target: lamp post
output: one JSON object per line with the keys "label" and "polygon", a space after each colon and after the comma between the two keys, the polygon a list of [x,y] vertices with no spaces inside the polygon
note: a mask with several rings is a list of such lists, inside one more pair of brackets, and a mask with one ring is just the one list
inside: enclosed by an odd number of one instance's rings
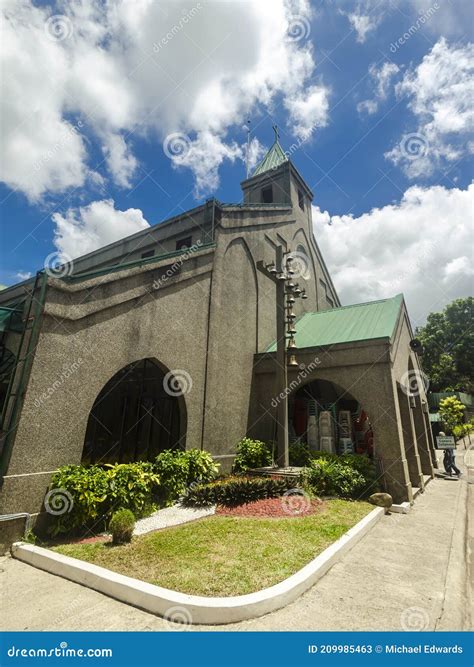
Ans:
{"label": "lamp post", "polygon": [[282,246],[277,246],[276,251],[276,258],[274,263],[266,265],[261,261],[257,262],[257,268],[276,284],[276,323],[277,341],[276,364],[276,389],[275,394],[280,399],[277,404],[277,467],[288,467],[289,463],[288,440],[288,425],[287,366],[298,366],[295,354],[296,345],[295,338],[296,331],[295,326],[296,315],[293,311],[293,306],[297,298],[307,299],[306,291],[300,288],[298,284],[293,282],[294,272],[291,267],[293,259],[290,252],[285,253]]}

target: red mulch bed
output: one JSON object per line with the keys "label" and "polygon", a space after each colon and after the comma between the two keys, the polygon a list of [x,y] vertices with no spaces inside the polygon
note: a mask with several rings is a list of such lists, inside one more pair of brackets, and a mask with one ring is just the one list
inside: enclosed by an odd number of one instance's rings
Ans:
{"label": "red mulch bed", "polygon": [[294,518],[312,515],[322,511],[324,507],[324,503],[319,499],[309,499],[304,496],[292,496],[288,497],[263,499],[240,505],[231,507],[225,506],[218,506],[215,513],[222,516],[241,517],[276,518]]}

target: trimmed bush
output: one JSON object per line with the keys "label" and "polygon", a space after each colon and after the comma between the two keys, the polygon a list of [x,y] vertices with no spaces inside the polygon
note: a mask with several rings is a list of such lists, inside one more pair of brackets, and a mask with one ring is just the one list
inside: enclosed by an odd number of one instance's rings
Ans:
{"label": "trimmed bush", "polygon": [[112,534],[112,538],[113,544],[121,544],[128,543],[131,541],[135,524],[135,518],[133,513],[128,509],[122,508],[114,513],[111,518],[109,524],[109,530]]}
{"label": "trimmed bush", "polygon": [[206,506],[215,504],[229,506],[239,505],[266,498],[272,498],[280,496],[289,490],[295,488],[296,484],[295,479],[286,479],[271,477],[256,477],[233,476],[204,485],[198,485],[191,488],[183,499],[183,504],[190,506]]}
{"label": "trimmed bush", "polygon": [[253,440],[249,438],[244,438],[237,444],[237,451],[234,463],[234,472],[245,472],[250,469],[268,466],[272,464],[272,446],[259,440]]}
{"label": "trimmed bush", "polygon": [[155,472],[159,475],[160,480],[159,497],[162,503],[171,504],[186,492],[187,488],[196,483],[207,483],[214,479],[218,473],[219,465],[215,463],[210,453],[195,449],[182,451],[178,450],[168,450],[161,453],[157,456],[154,465]]}

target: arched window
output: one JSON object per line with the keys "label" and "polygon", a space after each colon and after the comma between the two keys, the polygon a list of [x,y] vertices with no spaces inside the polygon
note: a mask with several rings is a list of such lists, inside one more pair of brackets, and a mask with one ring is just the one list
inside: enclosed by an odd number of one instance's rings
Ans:
{"label": "arched window", "polygon": [[184,448],[186,410],[183,396],[178,394],[168,372],[151,359],[144,359],[126,366],[112,377],[103,388],[97,397],[89,416],[82,458],[82,463],[105,463],[128,462],[140,460],[153,460],[159,452],[168,449]]}

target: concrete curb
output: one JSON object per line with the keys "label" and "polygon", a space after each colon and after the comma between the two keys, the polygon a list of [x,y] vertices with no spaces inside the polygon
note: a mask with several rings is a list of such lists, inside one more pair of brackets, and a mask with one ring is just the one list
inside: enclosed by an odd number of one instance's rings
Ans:
{"label": "concrete curb", "polygon": [[232,597],[206,597],[190,595],[170,590],[119,574],[98,566],[53,552],[47,549],[20,542],[12,545],[12,556],[28,564],[88,587],[121,601],[170,620],[188,624],[226,624],[258,617],[278,609],[294,601],[320,578],[386,514],[384,508],[376,508],[302,569],[282,582],[254,593]]}

